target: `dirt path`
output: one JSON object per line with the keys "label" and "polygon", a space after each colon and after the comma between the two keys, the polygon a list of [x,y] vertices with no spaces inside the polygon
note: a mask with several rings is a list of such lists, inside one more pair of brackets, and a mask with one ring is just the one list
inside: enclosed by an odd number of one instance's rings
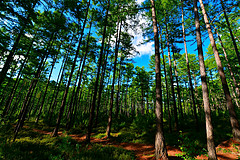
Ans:
{"label": "dirt path", "polygon": [[[132,151],[136,154],[137,160],[154,160],[154,154],[155,150],[154,149],[154,145],[145,144],[133,143],[121,143],[115,142],[105,137],[100,139],[95,138],[91,137],[91,143],[97,143],[103,145],[110,145],[128,150]],[[217,155],[219,160],[234,160],[238,159],[238,156],[240,156],[240,149],[238,153],[236,147],[240,147],[240,143],[232,140],[232,139],[229,140],[225,141],[218,145],[216,149],[217,151]],[[170,160],[180,160],[181,158],[176,156],[176,154],[182,153],[180,149],[175,147],[167,146],[167,150],[169,157]],[[73,139],[79,142],[83,142],[86,138],[86,135],[83,135],[71,134],[67,136],[69,136]],[[33,129],[33,131],[43,134],[51,134],[52,132],[45,131],[37,129]],[[199,156],[195,159],[208,159],[207,157],[202,155],[203,156]],[[59,135],[62,135],[62,132],[58,132]],[[235,146],[232,144],[238,144],[239,146]]]}

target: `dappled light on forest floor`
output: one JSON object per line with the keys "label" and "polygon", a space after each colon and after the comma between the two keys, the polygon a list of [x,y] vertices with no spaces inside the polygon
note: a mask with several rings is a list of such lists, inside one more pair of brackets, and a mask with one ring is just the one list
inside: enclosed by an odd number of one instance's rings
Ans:
{"label": "dappled light on forest floor", "polygon": [[[107,138],[106,136],[101,138],[97,138],[91,137],[91,144],[97,144],[104,146],[111,146],[115,147],[120,148],[134,152],[137,160],[154,160],[155,158],[155,152],[154,145],[150,144],[132,143],[123,142],[123,143],[115,141],[114,142],[114,138]],[[237,159],[240,154],[240,148],[239,150],[240,143],[231,139],[229,140],[223,141],[223,142],[216,147],[216,148],[218,159],[223,160],[233,160]],[[182,154],[182,152],[178,147],[170,146],[166,146],[168,154],[170,160],[177,160],[184,159],[182,158],[177,155]],[[78,142],[85,142],[86,138],[86,135],[74,134],[68,134],[70,135],[65,134]],[[38,129],[33,129],[34,132],[37,132],[43,134],[51,134],[51,132],[46,131]],[[208,157],[204,155],[201,155],[196,157],[196,159],[208,159]],[[62,131],[58,132],[58,135],[61,136],[65,135]],[[91,145],[87,148],[90,149]],[[90,134],[94,136],[94,133]]]}

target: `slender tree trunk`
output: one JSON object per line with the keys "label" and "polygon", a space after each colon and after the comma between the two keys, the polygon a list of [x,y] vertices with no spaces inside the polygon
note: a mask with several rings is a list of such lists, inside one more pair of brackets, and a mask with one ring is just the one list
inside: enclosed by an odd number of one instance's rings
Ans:
{"label": "slender tree trunk", "polygon": [[141,82],[142,87],[141,88],[141,114],[144,115],[145,109],[144,98],[144,94],[143,83]]}
{"label": "slender tree trunk", "polygon": [[202,10],[202,14],[203,14],[206,27],[208,31],[209,37],[213,50],[216,62],[218,67],[218,71],[220,76],[224,92],[227,105],[229,112],[231,125],[232,127],[233,138],[238,141],[240,141],[240,134],[239,123],[237,119],[236,113],[234,107],[227,82],[223,68],[219,55],[215,42],[211,28],[210,24],[209,23],[206,11],[204,6],[202,0],[199,0]]}
{"label": "slender tree trunk", "polygon": [[66,102],[67,97],[69,88],[71,81],[72,77],[76,64],[77,59],[79,55],[80,47],[82,42],[82,38],[84,34],[84,31],[87,20],[88,13],[91,0],[89,0],[89,3],[88,1],[87,6],[85,18],[83,23],[83,27],[81,33],[81,34],[78,45],[76,53],[74,59],[70,74],[68,81],[67,86],[64,93],[63,98],[59,112],[58,118],[57,121],[56,126],[52,134],[53,137],[58,136],[58,132],[61,120],[64,110],[64,109]]}
{"label": "slender tree trunk", "polygon": [[[67,62],[69,58],[68,54],[70,53],[71,52],[67,53],[65,63],[64,61],[64,65],[62,69],[61,75],[57,88],[56,93],[53,98],[54,98],[54,101],[51,102],[50,107],[48,112],[50,112],[49,121],[51,121],[52,116],[54,108],[55,108],[56,105],[57,107],[57,100],[58,96],[62,81],[63,81],[64,73],[66,66]],[[60,75],[59,73],[58,77]],[[70,45],[69,46],[70,48]]]}
{"label": "slender tree trunk", "polygon": [[173,83],[172,68],[171,60],[170,51],[169,40],[169,36],[168,32],[167,23],[165,24],[166,26],[166,35],[167,39],[168,55],[169,63],[170,73],[171,87],[173,100],[173,104],[174,118],[174,128],[177,132],[179,130],[178,121],[177,109],[176,105],[176,101],[174,89],[174,83],[173,85],[174,81]]}
{"label": "slender tree trunk", "polygon": [[161,51],[163,62],[164,71],[164,75],[166,87],[167,102],[168,117],[169,125],[169,130],[170,134],[172,132],[171,121],[170,104],[169,106],[169,92],[168,87],[167,74],[165,61],[163,49],[162,42],[162,34],[160,34]]}
{"label": "slender tree trunk", "polygon": [[[45,89],[45,91],[43,95],[43,96],[39,110],[37,117],[35,121],[36,125],[38,123],[40,116],[42,112],[42,110],[45,100],[47,93],[48,88],[50,81],[51,76],[55,65],[55,63],[57,59],[57,55],[55,55],[55,58],[53,60],[52,65],[48,79]],[[59,48],[57,52],[59,52],[61,48],[61,43],[59,47]],[[38,107],[37,105],[36,107]]]}
{"label": "slender tree trunk", "polygon": [[121,77],[122,73],[121,70],[122,72],[121,67],[123,59],[121,58],[119,65],[120,64],[118,79],[118,85],[117,89],[118,87],[116,98],[116,111],[115,115],[116,119],[119,115],[119,110],[121,114],[122,109],[121,111],[122,108],[121,107],[121,104],[119,108],[119,99],[121,84]]}
{"label": "slender tree trunk", "polygon": [[183,4],[183,0],[181,0],[182,17],[182,29],[184,42],[184,46],[186,57],[186,62],[188,71],[188,75],[190,88],[192,99],[194,114],[194,115],[196,126],[197,131],[199,127],[198,123],[198,119],[196,111],[196,106],[194,93],[193,88],[192,80],[190,70],[188,55],[187,49],[186,38],[185,32],[184,21],[184,15]]}
{"label": "slender tree trunk", "polygon": [[240,91],[236,80],[230,64],[229,63],[229,62],[225,48],[222,42],[221,36],[220,35],[215,27],[214,27],[216,32],[218,36],[218,38],[220,42],[222,48],[225,58],[226,62],[227,60],[227,65],[230,72],[230,74],[232,78],[234,85],[236,89],[236,94],[237,92],[238,97],[240,97]]}
{"label": "slender tree trunk", "polygon": [[35,88],[37,84],[38,80],[38,78],[39,78],[43,67],[46,61],[47,57],[47,55],[43,57],[42,58],[42,59],[40,63],[36,74],[34,79],[32,81],[28,90],[27,94],[23,103],[21,111],[19,115],[19,119],[15,128],[14,133],[15,133],[14,135],[13,142],[14,142],[16,138],[21,127],[23,126],[25,119],[28,109],[32,95]]}
{"label": "slender tree trunk", "polygon": [[[47,58],[49,54],[50,53],[45,53],[42,55],[41,62],[39,64],[37,71],[35,75],[35,78],[32,80],[28,90],[27,94],[23,103],[21,111],[19,115],[19,119],[15,128],[14,133],[13,142],[14,142],[16,138],[21,127],[23,126],[26,116],[29,106],[31,98],[37,84],[39,78],[41,74],[43,68],[46,62]],[[48,52],[52,45],[55,33],[54,31],[51,35],[49,42],[47,46],[46,51]]]}
{"label": "slender tree trunk", "polygon": [[96,103],[97,94],[98,90],[98,83],[100,75],[100,73],[102,62],[103,52],[104,48],[104,44],[105,40],[106,32],[108,17],[108,13],[110,5],[110,0],[108,0],[107,6],[106,15],[104,22],[104,27],[102,41],[100,52],[100,56],[98,60],[98,65],[96,81],[95,83],[94,90],[93,100],[92,101],[90,114],[88,128],[86,139],[86,140],[89,144],[90,140],[90,138],[92,131],[92,127],[94,116],[95,109]]}
{"label": "slender tree trunk", "polygon": [[94,126],[97,127],[98,123],[99,110],[101,101],[102,91],[104,86],[103,86],[105,74],[107,63],[107,61],[110,49],[110,45],[111,35],[109,37],[108,43],[108,47],[107,52],[105,57],[104,66],[102,70],[101,78],[100,82],[99,91],[97,103],[97,109],[96,113],[95,122]]}
{"label": "slender tree trunk", "polygon": [[[72,105],[73,105],[73,107],[77,108],[77,100],[79,96],[80,87],[82,82],[82,77],[85,67],[86,58],[88,54],[89,50],[90,37],[92,24],[92,20],[90,23],[89,31],[87,39],[85,54],[84,55],[82,65],[79,66],[83,66],[81,68],[79,79],[77,88],[76,92],[73,97],[74,97],[73,100],[73,104],[69,104]],[[70,119],[68,123],[69,123],[67,128],[68,128],[69,130],[72,125],[73,109],[74,108],[71,108],[70,117]]]}
{"label": "slender tree trunk", "polygon": [[238,60],[239,66],[240,64],[240,59],[239,50],[238,50],[236,42],[233,34],[232,31],[229,21],[226,11],[223,1],[221,0],[221,5],[224,13],[224,17],[226,21],[229,32],[233,43],[234,47]]}
{"label": "slender tree trunk", "polygon": [[[0,87],[1,89],[1,85],[4,80],[6,77],[7,72],[9,69],[11,64],[14,57],[15,52],[17,49],[19,42],[21,38],[24,34],[24,31],[27,25],[27,23],[25,23],[22,27],[16,39],[10,52],[8,56],[7,55],[7,60],[6,60],[2,69],[0,73]],[[29,14],[26,20],[27,21],[28,21],[30,17]]]}
{"label": "slender tree trunk", "polygon": [[[114,61],[113,76],[112,84],[111,93],[110,106],[108,119],[108,123],[106,133],[107,137],[110,137],[111,130],[112,118],[113,100],[114,102],[114,90],[115,82],[116,70],[118,54],[118,42],[120,39],[120,34],[118,34],[119,24],[119,20],[118,18],[117,29],[116,33],[117,33],[115,45],[115,54]],[[117,97],[118,99],[118,94]],[[120,26],[121,28],[121,25]]]}
{"label": "slender tree trunk", "polygon": [[152,13],[153,27],[154,33],[155,51],[155,63],[156,81],[156,112],[155,110],[156,116],[156,124],[157,130],[155,138],[155,153],[156,159],[168,160],[168,156],[167,151],[165,146],[165,142],[163,130],[163,119],[162,102],[161,83],[161,76],[160,61],[159,44],[158,33],[157,22],[156,17],[155,4],[154,0],[151,0]]}
{"label": "slender tree trunk", "polygon": [[176,62],[174,55],[174,51],[173,49],[173,54],[174,64],[174,68],[176,81],[177,87],[178,101],[179,105],[178,103],[179,107],[179,111],[182,119],[183,117],[182,106],[181,102],[181,98],[179,85],[178,76]]}
{"label": "slender tree trunk", "polygon": [[[77,82],[79,78],[78,78],[80,73],[81,65],[83,70],[84,67],[82,66],[83,58],[81,57],[78,67],[77,73],[75,74],[77,74],[74,85],[73,84],[72,90],[72,94],[69,95],[70,101],[69,99],[67,107],[68,106],[67,108],[66,106],[66,111],[65,113],[67,122],[66,123],[66,128],[68,131],[71,127],[71,120],[70,120],[72,116],[73,111],[76,106],[74,105],[75,97],[77,97],[77,92],[75,92],[76,90]],[[78,91],[79,93],[79,90]]]}
{"label": "slender tree trunk", "polygon": [[10,107],[15,94],[19,83],[21,78],[22,72],[23,69],[28,59],[29,54],[32,48],[33,43],[35,39],[34,37],[29,47],[24,60],[22,64],[21,65],[19,72],[14,85],[7,101],[6,100],[6,105],[4,110],[2,114],[2,118],[4,118],[4,117],[8,112]]}
{"label": "slender tree trunk", "polygon": [[[128,89],[129,78],[128,77],[126,81],[127,81],[125,96],[125,101],[124,106],[127,108],[128,112],[128,118],[129,116],[129,111],[127,103]],[[148,96],[147,98],[147,113],[149,113],[149,109],[148,106],[149,108],[148,103]],[[148,95],[148,94],[147,93],[147,95]]]}
{"label": "slender tree trunk", "polygon": [[195,21],[196,33],[197,45],[199,61],[200,71],[202,84],[202,88],[204,107],[206,124],[206,128],[207,142],[208,156],[210,160],[217,160],[216,152],[214,142],[213,129],[211,117],[211,113],[209,101],[209,95],[207,83],[206,72],[204,61],[203,51],[202,47],[202,43],[200,29],[200,25],[198,11],[197,4],[197,0],[193,0],[194,6]]}
{"label": "slender tree trunk", "polygon": [[52,98],[50,102],[50,106],[49,106],[47,115],[49,116],[50,110],[51,110],[55,95],[56,94],[58,93],[55,93],[59,87],[61,82],[59,82],[59,78],[60,79],[63,77],[61,75],[63,74],[64,68],[65,65],[67,60],[65,59],[69,59],[68,58],[67,54],[62,61],[61,68],[60,66],[60,71],[59,71],[56,83],[53,94],[52,93]]}

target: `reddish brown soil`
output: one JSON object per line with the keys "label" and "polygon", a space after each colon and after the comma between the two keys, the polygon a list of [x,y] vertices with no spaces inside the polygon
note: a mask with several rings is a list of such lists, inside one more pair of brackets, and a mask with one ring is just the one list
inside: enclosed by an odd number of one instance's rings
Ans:
{"label": "reddish brown soil", "polygon": [[[137,158],[137,160],[153,160],[155,159],[154,154],[155,150],[154,149],[154,145],[147,144],[131,143],[119,143],[105,137],[100,139],[95,138],[91,137],[91,143],[96,143],[100,144],[104,146],[109,145],[121,148],[132,151],[134,152]],[[238,156],[240,156],[240,143],[231,139],[226,141],[225,141],[220,144],[216,147],[217,155],[219,160],[233,160],[238,159]],[[176,156],[176,154],[182,153],[180,149],[176,147],[168,146],[167,145],[167,150],[169,157],[170,160],[180,160],[181,158]],[[71,135],[67,135],[79,142],[84,142],[86,138],[86,135],[82,135],[72,134]],[[33,131],[44,134],[51,134],[51,132],[41,130],[37,129],[33,129]],[[207,157],[203,155],[201,155],[196,157],[196,159],[207,159]],[[57,133],[61,136],[62,135],[62,131]],[[238,144],[239,146],[234,145],[234,144]]]}

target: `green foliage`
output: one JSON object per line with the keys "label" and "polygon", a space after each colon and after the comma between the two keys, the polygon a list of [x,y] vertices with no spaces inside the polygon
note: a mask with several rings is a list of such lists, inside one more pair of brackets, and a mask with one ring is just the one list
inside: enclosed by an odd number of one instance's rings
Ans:
{"label": "green foliage", "polygon": [[0,159],[17,160],[33,159],[38,160],[45,159],[68,160],[66,159],[87,160],[93,160],[97,159],[110,160],[116,160],[135,159],[133,152],[129,151],[123,149],[110,146],[102,146],[97,144],[95,145],[86,145],[83,143],[79,143],[68,136],[65,131],[62,136],[58,137],[54,137],[54,138],[49,135],[44,135],[34,132],[31,127],[23,128],[19,134],[19,138],[13,143],[9,141],[10,135],[12,134],[4,134],[9,132],[8,130],[12,131],[13,127],[10,125],[2,125],[0,129],[0,142],[1,140],[0,147]]}
{"label": "green foliage", "polygon": [[92,146],[91,149],[85,150],[77,155],[79,160],[93,160],[97,159],[102,160],[123,160],[127,159],[132,160],[130,159],[135,159],[135,158],[134,154],[130,151],[128,151],[123,149],[110,146],[106,146],[104,147],[100,145],[96,144]]}
{"label": "green foliage", "polygon": [[180,130],[179,141],[178,139],[180,146],[179,144],[180,150],[184,153],[176,155],[183,158],[186,160],[194,160],[197,155],[201,155],[206,153],[206,149],[202,148],[199,148],[199,141],[195,140],[195,141],[192,140],[181,131]]}

